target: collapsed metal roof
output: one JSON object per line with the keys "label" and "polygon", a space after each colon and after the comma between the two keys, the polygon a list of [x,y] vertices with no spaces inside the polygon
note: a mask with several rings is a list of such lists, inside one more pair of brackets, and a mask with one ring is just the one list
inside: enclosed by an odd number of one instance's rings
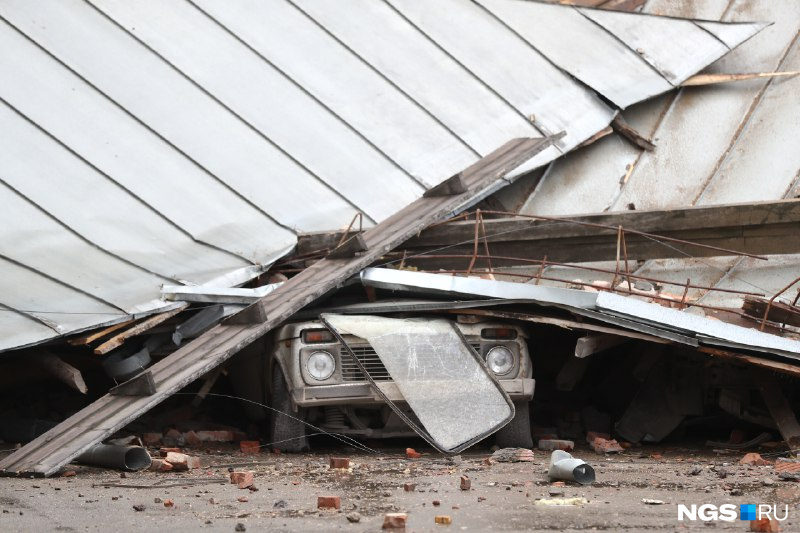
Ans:
{"label": "collapsed metal roof", "polygon": [[[613,134],[550,165],[522,208],[521,213],[566,216],[590,212],[662,209],[753,202],[797,197],[800,174],[800,153],[796,148],[800,135],[799,76],[686,89],[636,106],[625,112],[626,119],[639,131],[655,140],[657,148],[649,153]],[[796,71],[800,69],[800,6],[797,2],[764,0],[697,2],[649,1],[644,9],[650,13],[698,17],[723,21],[770,20],[776,22],[747,43],[746,49],[738,49],[710,68],[709,72],[753,72]],[[693,283],[714,288],[762,292],[769,297],[798,277],[799,255],[772,255],[767,261],[749,258],[696,258],[649,260],[634,273],[684,284],[688,277]],[[688,298],[709,306],[740,308],[742,295],[694,288],[688,291]],[[612,278],[587,271],[554,267],[562,272],[557,277],[589,279]],[[795,294],[794,289],[784,296],[790,303]]]}
{"label": "collapsed metal roof", "polygon": [[[420,0],[317,2],[312,0],[143,2],[104,0],[31,2],[11,0],[0,3],[0,65],[6,74],[0,88],[0,195],[3,205],[0,299],[0,351],[177,306],[159,299],[162,283],[232,287],[251,279],[294,246],[298,232],[338,229],[362,211],[368,226],[386,219],[433,187],[515,137],[541,137],[565,131],[565,137],[466,203],[474,202],[527,171],[550,162],[606,127],[620,108],[667,91],[762,29],[765,24],[698,22],[510,0],[424,2]],[[778,20],[786,17],[753,15],[750,20]]]}

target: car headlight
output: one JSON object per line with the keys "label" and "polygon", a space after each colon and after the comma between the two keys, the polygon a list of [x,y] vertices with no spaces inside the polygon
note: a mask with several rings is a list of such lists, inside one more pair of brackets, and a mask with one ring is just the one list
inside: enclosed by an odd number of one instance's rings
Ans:
{"label": "car headlight", "polygon": [[311,377],[319,381],[326,380],[332,376],[336,367],[335,359],[328,351],[314,351],[309,357],[306,364],[307,371]]}
{"label": "car headlight", "polygon": [[497,375],[504,375],[509,373],[514,367],[515,361],[513,352],[508,348],[504,346],[495,346],[489,350],[486,356],[486,362],[488,367]]}

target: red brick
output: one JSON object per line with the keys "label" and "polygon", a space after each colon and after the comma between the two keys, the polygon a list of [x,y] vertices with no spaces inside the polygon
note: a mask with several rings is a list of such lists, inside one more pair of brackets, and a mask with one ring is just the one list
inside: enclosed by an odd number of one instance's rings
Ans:
{"label": "red brick", "polygon": [[188,431],[183,434],[184,441],[187,446],[199,446],[203,443],[195,431]]}
{"label": "red brick", "polygon": [[597,437],[602,438],[607,440],[612,439],[610,435],[602,432],[588,431],[586,437],[587,442],[591,444]]}
{"label": "red brick", "polygon": [[330,469],[346,469],[350,467],[350,462],[348,458],[332,457],[330,459]]}
{"label": "red brick", "polygon": [[800,462],[788,461],[780,461],[780,460],[775,463],[774,468],[776,472],[800,472]]}
{"label": "red brick", "polygon": [[145,446],[156,446],[161,443],[162,436],[161,433],[154,433],[144,433],[142,436],[142,441]]}
{"label": "red brick", "polygon": [[74,470],[66,470],[68,471],[64,471],[61,475],[61,477],[71,477],[76,476],[77,472]]}
{"label": "red brick", "polygon": [[614,453],[618,453],[623,451],[623,449],[616,440],[612,439],[607,439],[600,437],[595,437],[591,444],[592,447],[596,453],[601,454]]}
{"label": "red brick", "polygon": [[261,450],[260,441],[240,441],[240,447],[241,451],[246,454],[259,454]]}
{"label": "red brick", "polygon": [[537,447],[542,450],[546,450],[550,451],[555,450],[560,450],[569,451],[573,450],[575,446],[573,441],[568,440],[552,439],[539,439]]}
{"label": "red brick", "polygon": [[406,448],[406,452],[407,458],[413,459],[417,459],[421,457],[421,454],[412,448]]}
{"label": "red brick", "polygon": [[153,458],[149,470],[159,472],[165,472],[173,470],[173,465],[163,459]]}
{"label": "red brick", "polygon": [[407,517],[407,513],[387,513],[384,517],[383,529],[403,529],[406,527]]}
{"label": "red brick", "polygon": [[775,519],[760,518],[760,519],[750,521],[750,531],[753,532],[771,533],[780,531],[779,522]]}
{"label": "red brick", "polygon": [[165,499],[163,502],[164,507],[174,507],[174,501],[171,499]]}
{"label": "red brick", "polygon": [[319,496],[317,502],[317,507],[320,509],[341,509],[340,496]]}
{"label": "red brick", "polygon": [[194,432],[202,442],[233,442],[235,439],[235,435],[233,431],[227,430],[203,430]]}
{"label": "red brick", "polygon": [[181,453],[173,452],[168,452],[165,458],[166,461],[172,465],[174,470],[181,471],[200,468],[200,458]]}
{"label": "red brick", "polygon": [[182,449],[181,448],[173,447],[163,447],[159,449],[159,453],[161,457],[166,457],[168,453],[172,452],[177,453],[182,453]]}
{"label": "red brick", "polygon": [[404,486],[404,491],[407,492],[414,492],[416,489],[416,484],[412,483],[405,483]]}
{"label": "red brick", "polygon": [[746,465],[761,466],[771,464],[771,462],[762,458],[762,456],[758,453],[752,452],[746,454],[739,462],[740,465]]}
{"label": "red brick", "polygon": [[254,484],[254,471],[235,471],[230,473],[230,480],[232,484],[237,484],[239,489],[244,489],[250,487]]}
{"label": "red brick", "polygon": [[460,478],[460,489],[466,491],[467,491],[471,489],[471,481],[469,477],[463,474]]}

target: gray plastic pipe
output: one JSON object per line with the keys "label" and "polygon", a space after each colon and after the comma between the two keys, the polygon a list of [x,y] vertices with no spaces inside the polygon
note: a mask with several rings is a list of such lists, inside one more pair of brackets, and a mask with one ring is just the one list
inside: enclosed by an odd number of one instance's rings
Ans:
{"label": "gray plastic pipe", "polygon": [[98,444],[76,458],[76,462],[88,465],[122,469],[132,471],[142,470],[148,468],[151,464],[152,460],[148,452],[145,448],[137,446],[129,446]]}
{"label": "gray plastic pipe", "polygon": [[551,480],[555,479],[562,480],[575,481],[584,485],[593,483],[595,480],[595,473],[592,467],[582,460],[574,457],[566,451],[560,450],[556,450],[552,452],[548,476]]}

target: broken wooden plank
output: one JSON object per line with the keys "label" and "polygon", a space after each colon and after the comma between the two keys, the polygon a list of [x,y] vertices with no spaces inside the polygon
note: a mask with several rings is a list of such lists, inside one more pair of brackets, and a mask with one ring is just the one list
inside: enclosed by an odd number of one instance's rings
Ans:
{"label": "broken wooden plank", "polygon": [[514,139],[475,163],[461,174],[469,190],[463,195],[419,199],[364,233],[368,251],[350,260],[321,260],[286,282],[282,286],[242,312],[250,317],[264,316],[270,318],[249,323],[247,319],[226,320],[148,368],[159,392],[147,397],[122,397],[107,394],[7,457],[0,462],[0,475],[17,475],[50,476],[65,464],[159,403],[181,388],[217,367],[310,303],[327,293],[389,251],[434,222],[442,220],[455,210],[490,193],[507,174],[553,143],[553,136],[545,139]]}
{"label": "broken wooden plank", "polygon": [[646,151],[653,151],[656,146],[651,140],[645,137],[639,132],[624,120],[620,114],[617,114],[611,124],[612,128],[622,136],[636,146]]}
{"label": "broken wooden plank", "polygon": [[176,308],[166,312],[154,315],[140,322],[134,326],[118,334],[96,347],[93,352],[97,355],[103,355],[122,345],[128,339],[143,333],[155,326],[163,322],[176,315],[188,307],[188,303],[183,303]]}
{"label": "broken wooden plank", "polygon": [[800,71],[787,71],[785,72],[744,73],[734,74],[727,74],[723,73],[713,74],[698,74],[690,77],[683,82],[680,86],[701,86],[715,84],[749,80],[761,78],[790,77],[800,74]]}
{"label": "broken wooden plank", "polygon": [[75,346],[79,346],[91,344],[93,342],[109,335],[115,331],[135,323],[135,320],[127,320],[89,333],[68,339],[68,344]]}
{"label": "broken wooden plank", "polygon": [[54,377],[71,388],[85,394],[89,391],[81,373],[78,369],[67,363],[53,353],[48,353],[43,355],[37,361],[37,365],[41,366],[50,376]]}
{"label": "broken wooden plank", "polygon": [[578,358],[585,358],[597,353],[619,345],[629,340],[629,338],[624,336],[608,334],[596,334],[594,335],[588,335],[581,337],[577,340],[574,355]]}
{"label": "broken wooden plank", "polygon": [[793,326],[800,327],[800,309],[785,303],[777,301],[773,301],[771,305],[767,299],[751,296],[746,296],[742,305],[742,309],[747,316],[759,321],[763,319],[769,305],[769,313],[767,317],[767,321],[779,324],[785,324]]}
{"label": "broken wooden plank", "polygon": [[151,372],[147,370],[114,387],[109,390],[109,395],[122,396],[150,396],[156,393],[157,389],[153,378]]}
{"label": "broken wooden plank", "polygon": [[772,418],[786,443],[793,449],[800,447],[800,427],[792,407],[782,390],[780,383],[772,373],[762,370],[757,370],[755,374],[754,378]]}

